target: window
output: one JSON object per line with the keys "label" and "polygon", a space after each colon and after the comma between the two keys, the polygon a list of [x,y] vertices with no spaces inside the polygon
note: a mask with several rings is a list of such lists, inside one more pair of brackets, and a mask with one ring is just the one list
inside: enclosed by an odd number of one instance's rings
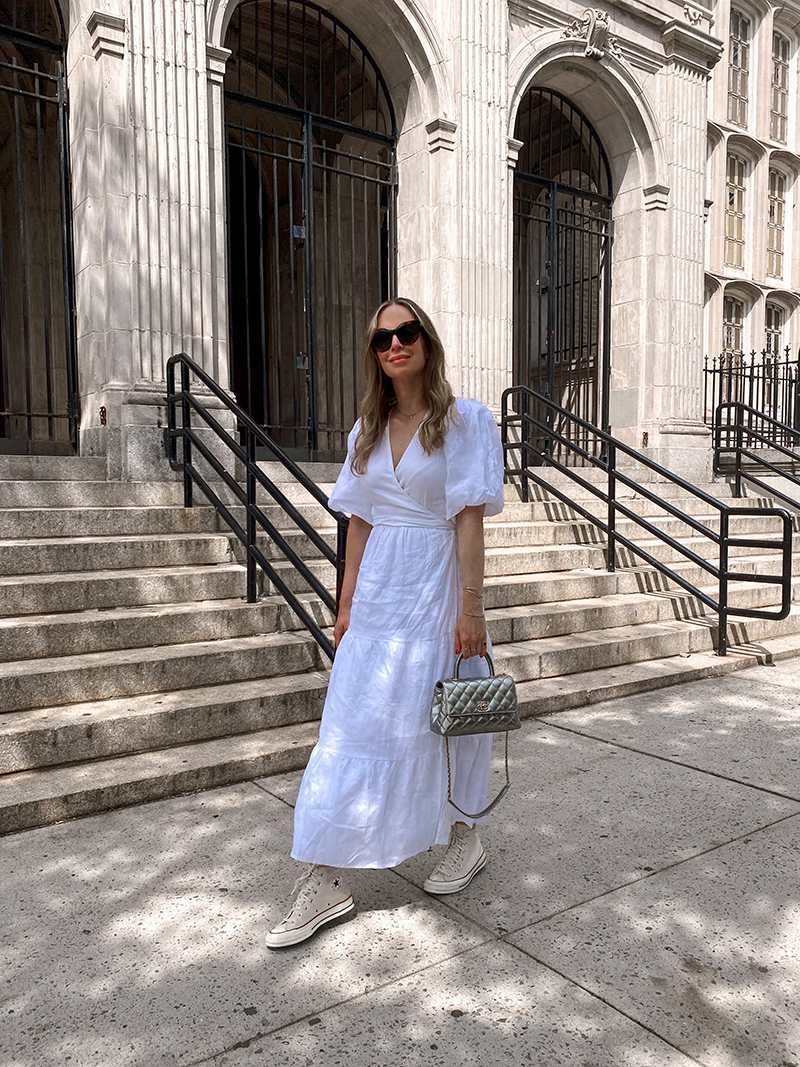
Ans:
{"label": "window", "polygon": [[725,233],[725,265],[743,269],[744,263],[745,203],[747,163],[737,156],[728,156],[727,167],[726,226]]}
{"label": "window", "polygon": [[772,78],[770,135],[772,139],[783,143],[787,141],[789,79],[789,41],[776,31],[773,35],[772,58]]}
{"label": "window", "polygon": [[743,301],[731,296],[726,296],[723,305],[723,354],[728,357],[729,365],[740,365],[743,355],[743,334],[744,306]]}
{"label": "window", "polygon": [[739,126],[746,127],[748,114],[750,31],[750,21],[744,14],[732,8],[730,18],[728,79],[728,120]]}
{"label": "window", "polygon": [[784,321],[784,309],[776,304],[768,302],[765,305],[765,352],[774,356],[779,356],[781,352]]}
{"label": "window", "polygon": [[768,234],[767,246],[768,252],[767,274],[773,278],[783,278],[783,268],[785,241],[786,200],[786,178],[782,173],[770,168],[769,175]]}

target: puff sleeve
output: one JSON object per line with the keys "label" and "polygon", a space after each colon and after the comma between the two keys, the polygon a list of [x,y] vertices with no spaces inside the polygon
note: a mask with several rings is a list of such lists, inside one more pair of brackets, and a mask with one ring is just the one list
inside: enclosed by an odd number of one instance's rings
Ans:
{"label": "puff sleeve", "polygon": [[504,464],[502,446],[495,419],[487,408],[476,400],[456,400],[457,411],[461,418],[453,423],[449,429],[445,440],[447,471],[445,490],[447,519],[453,519],[464,507],[485,505],[485,516],[493,516],[502,511],[504,498],[503,489]]}
{"label": "puff sleeve", "polygon": [[359,419],[352,429],[348,437],[348,445],[347,458],[341,470],[329,499],[329,506],[335,510],[342,511],[358,517],[372,525],[372,506],[366,486],[366,475],[355,475],[351,468],[351,460],[356,439],[360,425]]}

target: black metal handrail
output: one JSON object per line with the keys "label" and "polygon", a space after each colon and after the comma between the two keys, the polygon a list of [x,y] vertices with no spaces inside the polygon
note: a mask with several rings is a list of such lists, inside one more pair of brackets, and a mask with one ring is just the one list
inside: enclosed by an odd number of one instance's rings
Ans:
{"label": "black metal handrail", "polygon": [[[792,519],[785,510],[778,508],[732,506],[720,501],[607,433],[525,386],[506,389],[502,396],[502,434],[507,476],[520,478],[523,500],[529,500],[529,482],[538,484],[607,534],[607,569],[616,571],[616,548],[619,543],[696,597],[719,616],[718,655],[726,655],[728,616],[781,620],[791,611]],[[638,514],[616,497],[618,482],[651,501],[719,547],[719,562],[717,566]],[[616,528],[619,513],[714,577],[719,585],[716,600]],[[719,512],[719,533],[646,487],[617,466],[617,454],[625,456]],[[729,565],[729,549],[743,547],[782,550],[781,574],[758,575],[732,571]],[[782,602],[779,610],[733,607],[728,603],[730,581],[780,585]],[[607,505],[605,522],[531,468],[530,459],[560,471]],[[774,516],[782,520],[783,534],[780,540],[733,537],[730,533],[730,518],[740,515]],[[556,444],[579,459],[583,465],[597,467],[608,475],[605,489],[580,476],[579,468],[567,466],[553,455]],[[587,444],[592,436],[600,443],[600,457],[565,436],[550,425],[556,418],[560,427],[570,422],[580,430]],[[520,453],[519,466],[510,465],[508,455],[517,449]],[[510,429],[519,427],[519,440],[510,440]],[[545,412],[545,419],[529,413],[529,409]],[[514,410],[509,410],[512,398],[516,401]]]}
{"label": "black metal handrail", "polygon": [[[800,507],[800,479],[794,471],[773,462],[763,454],[767,448],[790,460],[793,467],[800,462],[800,454],[780,442],[794,439],[800,446],[800,433],[776,419],[740,401],[719,404],[715,412],[713,429],[714,451],[714,468],[716,472],[730,474],[731,470],[721,463],[722,456],[733,455],[734,493],[741,498],[743,479],[794,507]],[[795,485],[799,491],[794,497],[763,481],[752,472],[743,468],[743,459],[759,468],[765,469]]]}
{"label": "black metal handrail", "polygon": [[[197,485],[246,549],[247,599],[251,604],[257,600],[256,566],[260,567],[310,632],[324,653],[333,661],[335,648],[322,629],[264,554],[256,541],[259,529],[265,532],[330,611],[336,613],[344,571],[348,517],[330,508],[327,496],[227,394],[197,363],[183,352],[170,358],[167,365],[168,458],[172,469],[183,471],[184,505],[192,507],[193,483]],[[256,444],[263,446],[326,511],[337,522],[337,547],[335,551],[256,463]],[[256,502],[256,490],[259,485],[265,490],[330,563],[336,567],[337,587],[335,600]],[[245,468],[245,486],[241,485],[192,426],[194,412]],[[199,453],[245,509],[246,523],[242,525],[193,462],[193,448]],[[191,389],[193,375],[235,418],[245,441],[243,445],[218,420]],[[176,391],[175,373],[179,365],[181,378],[180,390]],[[177,410],[180,405],[182,422],[178,425]],[[182,452],[179,460],[177,443],[181,439]]]}

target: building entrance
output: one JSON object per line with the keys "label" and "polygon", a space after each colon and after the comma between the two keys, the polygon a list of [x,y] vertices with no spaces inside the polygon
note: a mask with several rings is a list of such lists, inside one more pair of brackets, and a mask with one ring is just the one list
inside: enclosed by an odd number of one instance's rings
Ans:
{"label": "building entrance", "polygon": [[[610,169],[601,143],[585,117],[563,97],[549,89],[530,88],[522,100],[514,134],[522,143],[514,178],[514,383],[528,386],[592,424],[608,428],[611,186]],[[588,446],[588,438],[569,421],[553,427],[569,439]],[[544,409],[536,416],[552,424],[555,417]]]}
{"label": "building entrance", "polygon": [[24,2],[0,3],[0,252],[0,453],[69,453],[77,447],[77,381],[75,357],[73,275],[67,148],[64,27],[58,6],[50,0],[28,0]]}
{"label": "building entrance", "polygon": [[292,457],[337,460],[345,455],[347,434],[356,418],[362,383],[361,340],[370,312],[395,290],[396,134],[391,102],[378,69],[352,32],[315,5],[294,0],[244,0],[234,12],[225,42],[232,53],[225,75],[225,95],[232,385],[238,401]]}

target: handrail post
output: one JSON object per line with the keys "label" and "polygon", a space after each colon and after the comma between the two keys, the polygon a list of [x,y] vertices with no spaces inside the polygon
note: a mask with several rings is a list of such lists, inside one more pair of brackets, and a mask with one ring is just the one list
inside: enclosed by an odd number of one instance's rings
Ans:
{"label": "handrail post", "polygon": [[349,526],[349,520],[337,523],[337,553],[336,570],[337,574],[336,595],[336,611],[338,615],[345,572],[346,556],[346,549]]}
{"label": "handrail post", "polygon": [[607,453],[607,470],[608,474],[607,493],[607,500],[608,510],[607,514],[608,536],[607,569],[610,573],[616,571],[616,476],[615,468],[616,454],[616,448],[613,443],[609,443]]}
{"label": "handrail post", "polygon": [[167,365],[167,403],[166,407],[167,421],[167,456],[170,466],[174,471],[177,467],[177,448],[176,425],[175,406],[176,402],[174,398],[175,390],[175,365],[171,359]]}
{"label": "handrail post", "polygon": [[527,475],[527,470],[529,458],[526,446],[530,427],[527,420],[529,396],[527,392],[520,392],[518,395],[521,402],[520,407],[520,441],[519,445],[520,461],[520,475],[522,495],[522,501],[527,504],[530,500],[529,487],[529,481]]}
{"label": "handrail post", "polygon": [[181,432],[183,445],[182,449],[183,469],[184,507],[190,508],[193,504],[193,490],[190,469],[192,458],[192,449],[189,434],[191,427],[191,406],[189,402],[190,380],[190,369],[186,362],[181,360],[181,390],[182,424]]}
{"label": "handrail post", "polygon": [[729,514],[723,510],[720,514],[719,572],[718,612],[719,622],[718,645],[718,656],[725,656],[727,652],[728,591],[728,562]]}
{"label": "handrail post", "polygon": [[254,552],[256,545],[256,521],[255,517],[256,495],[256,478],[253,470],[256,460],[255,440],[252,431],[247,427],[246,434],[246,454],[247,458],[246,485],[247,514],[246,521],[247,554],[246,565],[247,572],[246,576],[247,596],[248,603],[255,603],[257,598],[256,591],[256,560]]}
{"label": "handrail post", "polygon": [[744,429],[743,420],[743,412],[740,404],[738,401],[732,409],[734,414],[735,423],[734,430],[735,458],[735,495],[738,499],[742,496],[742,454]]}

